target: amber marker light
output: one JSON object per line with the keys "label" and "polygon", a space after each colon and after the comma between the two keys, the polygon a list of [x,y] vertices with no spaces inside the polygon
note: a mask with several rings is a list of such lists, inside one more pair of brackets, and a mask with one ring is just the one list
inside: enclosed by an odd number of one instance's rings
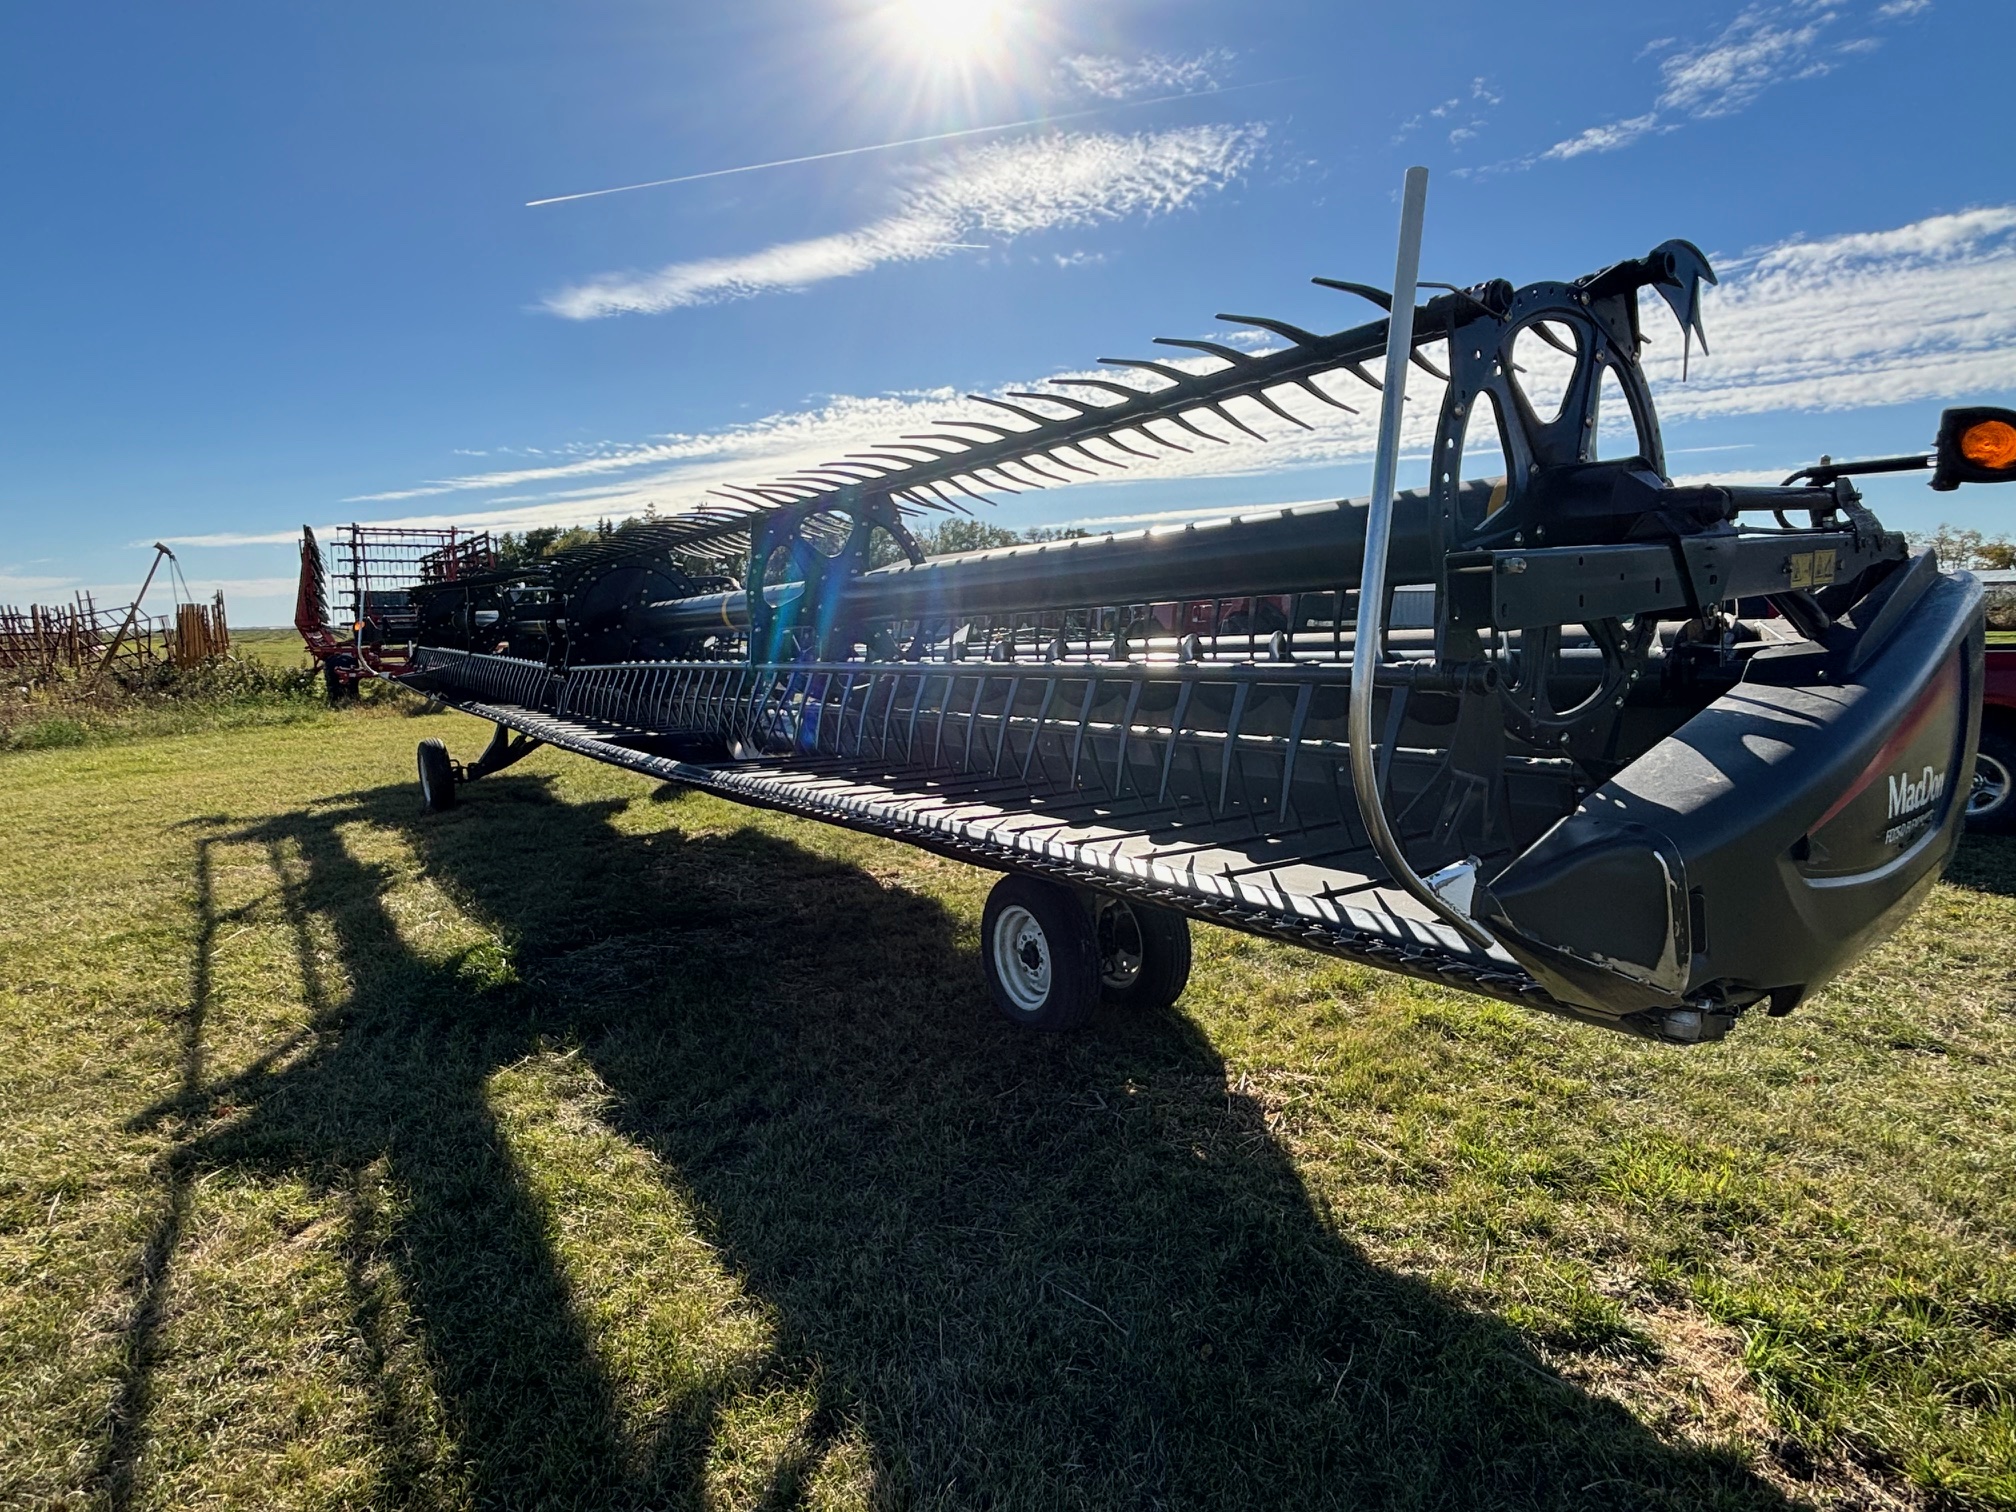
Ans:
{"label": "amber marker light", "polygon": [[1963,483],[2016,483],[2016,409],[1985,406],[1950,408],[1941,413],[1931,488],[1947,492]]}
{"label": "amber marker light", "polygon": [[2002,420],[1985,420],[1970,426],[1962,433],[1959,443],[1960,452],[1968,461],[1979,466],[2000,470],[2016,467],[2016,427]]}

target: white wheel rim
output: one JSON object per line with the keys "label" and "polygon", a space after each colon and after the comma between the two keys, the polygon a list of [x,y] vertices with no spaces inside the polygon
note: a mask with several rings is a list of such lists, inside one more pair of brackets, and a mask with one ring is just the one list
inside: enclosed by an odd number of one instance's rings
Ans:
{"label": "white wheel rim", "polygon": [[1052,979],[1052,957],[1046,934],[1035,916],[1017,904],[1002,909],[995,922],[991,945],[997,978],[1012,1004],[1020,1011],[1033,1012],[1042,1008],[1049,997]]}
{"label": "white wheel rim", "polygon": [[1987,753],[1978,753],[1973,782],[1967,802],[1967,814],[1971,817],[1980,817],[1996,810],[2009,800],[2012,783],[2012,773],[2002,762]]}

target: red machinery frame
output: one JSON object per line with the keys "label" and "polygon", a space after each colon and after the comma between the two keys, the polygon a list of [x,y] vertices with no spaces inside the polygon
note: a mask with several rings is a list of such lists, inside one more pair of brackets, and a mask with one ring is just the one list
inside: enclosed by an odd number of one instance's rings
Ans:
{"label": "red machinery frame", "polygon": [[491,533],[454,527],[424,528],[349,524],[333,531],[326,556],[311,527],[303,526],[295,626],[320,667],[332,701],[352,695],[366,676],[397,676],[411,669],[413,616],[406,590],[420,585],[445,583],[495,569],[499,558]]}

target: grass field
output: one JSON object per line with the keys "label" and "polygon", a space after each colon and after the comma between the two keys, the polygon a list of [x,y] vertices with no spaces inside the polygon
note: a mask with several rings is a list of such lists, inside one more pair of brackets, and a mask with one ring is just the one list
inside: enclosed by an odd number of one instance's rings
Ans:
{"label": "grass field", "polygon": [[974,955],[986,874],[891,845],[727,805],[546,751],[470,789],[457,811],[423,817],[410,776],[414,740],[437,733],[467,756],[484,732],[462,716],[410,717],[390,705],[263,726],[0,756],[0,1504],[15,1508],[572,1507],[2016,1507],[2016,845],[1972,844],[1916,922],[1815,1004],[1689,1052],[1631,1042],[1204,928],[1193,988],[1170,1014],[1103,1016],[1073,1038],[1026,1037],[992,1017]]}
{"label": "grass field", "polygon": [[232,629],[232,654],[276,667],[290,669],[310,665],[310,659],[299,632],[290,626]]}

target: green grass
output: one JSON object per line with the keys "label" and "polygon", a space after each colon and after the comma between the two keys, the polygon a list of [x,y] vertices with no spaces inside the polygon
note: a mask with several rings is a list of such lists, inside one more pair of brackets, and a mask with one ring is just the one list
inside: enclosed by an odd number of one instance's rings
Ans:
{"label": "green grass", "polygon": [[231,651],[234,656],[283,669],[294,669],[310,666],[311,660],[299,632],[291,626],[236,629],[231,630]]}
{"label": "green grass", "polygon": [[895,846],[729,805],[545,751],[423,817],[411,782],[412,742],[439,733],[466,756],[484,731],[459,715],[408,719],[385,709],[0,758],[0,1504],[12,1507],[1557,1507],[2016,1506],[2016,956],[2016,846],[1975,844],[1907,930],[1812,1005],[1690,1052],[1641,1044],[1203,928],[1192,990],[1171,1014],[1102,1016],[1075,1038],[1029,1037],[994,1019],[974,959],[985,873]]}

